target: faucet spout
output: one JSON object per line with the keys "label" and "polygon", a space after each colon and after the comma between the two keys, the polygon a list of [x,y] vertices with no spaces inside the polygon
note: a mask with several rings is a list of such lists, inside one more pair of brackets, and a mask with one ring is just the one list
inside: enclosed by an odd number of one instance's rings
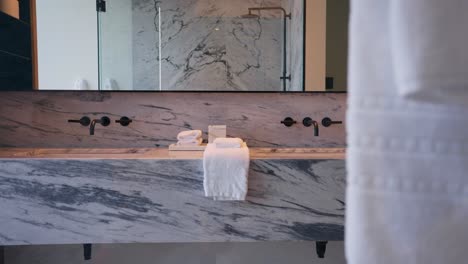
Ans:
{"label": "faucet spout", "polygon": [[95,127],[98,123],[102,125],[103,126],[108,126],[111,122],[110,118],[109,118],[106,116],[103,117],[99,119],[94,119],[91,121],[90,128],[90,135],[94,135],[95,131]]}
{"label": "faucet spout", "polygon": [[319,136],[319,125],[317,121],[312,121],[312,125],[314,126],[314,136]]}
{"label": "faucet spout", "polygon": [[319,126],[318,122],[314,120],[309,117],[307,117],[303,119],[303,125],[306,127],[314,126],[314,136],[319,136]]}
{"label": "faucet spout", "polygon": [[90,127],[90,131],[89,129],[90,135],[94,135],[95,127],[96,123],[100,122],[100,119],[93,119],[91,122]]}

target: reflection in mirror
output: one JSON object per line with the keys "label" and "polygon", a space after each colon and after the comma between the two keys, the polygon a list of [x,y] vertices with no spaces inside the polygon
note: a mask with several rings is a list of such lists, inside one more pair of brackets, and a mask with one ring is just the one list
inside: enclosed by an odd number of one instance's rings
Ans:
{"label": "reflection in mirror", "polygon": [[346,91],[347,28],[349,7],[349,0],[169,0],[48,0],[0,0],[0,90],[131,90],[164,91]]}
{"label": "reflection in mirror", "polygon": [[255,91],[302,91],[303,68],[303,0],[239,0],[235,1],[225,0],[212,1],[204,0],[163,0],[159,1],[139,0],[107,0],[105,12],[99,12],[100,38],[100,77],[102,89],[163,90]]}
{"label": "reflection in mirror", "polygon": [[306,0],[306,7],[305,46],[305,91],[346,91],[347,61],[348,26],[349,12],[349,0]]}
{"label": "reflection in mirror", "polygon": [[326,76],[325,89],[332,91],[346,91],[347,83],[347,69],[348,45],[347,47],[348,39],[348,31],[349,7],[349,0],[327,0],[326,15]]}
{"label": "reflection in mirror", "polygon": [[30,26],[31,22],[29,3],[25,1],[5,0],[0,0],[0,90],[30,90],[33,86],[33,70],[31,30]]}
{"label": "reflection in mirror", "polygon": [[97,20],[95,0],[8,0],[0,0],[0,90],[30,90],[34,89],[49,90],[98,90],[97,44]]}

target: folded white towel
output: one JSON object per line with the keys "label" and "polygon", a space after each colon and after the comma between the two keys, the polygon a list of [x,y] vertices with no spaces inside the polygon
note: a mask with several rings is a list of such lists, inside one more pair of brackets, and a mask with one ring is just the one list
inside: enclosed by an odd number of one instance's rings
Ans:
{"label": "folded white towel", "polygon": [[177,139],[180,141],[189,140],[198,139],[202,137],[202,131],[200,130],[191,130],[187,131],[183,131],[178,134]]}
{"label": "folded white towel", "polygon": [[243,144],[244,143],[242,139],[238,138],[216,138],[213,143],[215,144],[217,148],[241,148]]}
{"label": "folded white towel", "polygon": [[204,152],[204,158],[203,162],[204,168],[204,188],[206,197],[212,197],[216,200],[245,200],[247,194],[248,184],[248,174],[250,158],[249,150],[245,142],[241,148],[216,148],[216,144],[208,144]]}
{"label": "folded white towel", "polygon": [[199,139],[180,140],[177,143],[178,146],[198,146],[202,145],[203,139],[201,138],[197,138]]}
{"label": "folded white towel", "polygon": [[90,90],[89,84],[87,80],[83,79],[77,79],[74,84],[74,90]]}
{"label": "folded white towel", "polygon": [[120,90],[118,85],[116,81],[114,79],[110,78],[106,78],[104,81],[103,90],[109,90],[113,91],[116,90]]}

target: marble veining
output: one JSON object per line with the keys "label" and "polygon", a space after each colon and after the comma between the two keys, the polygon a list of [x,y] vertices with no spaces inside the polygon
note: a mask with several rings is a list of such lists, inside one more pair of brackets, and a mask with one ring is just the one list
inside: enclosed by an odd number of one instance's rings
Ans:
{"label": "marble veining", "polygon": [[[346,147],[344,125],[336,125],[328,128],[320,127],[320,137],[313,137],[313,129],[304,127],[301,122],[304,117],[310,117],[318,121],[327,116],[335,120],[345,121],[346,94],[320,94],[300,93],[296,94],[264,93],[241,94],[237,93],[156,93],[134,92],[121,93],[105,92],[82,92],[3,92],[0,98],[0,147],[49,148],[143,148],[166,147],[175,142],[177,133],[186,129],[202,129],[205,139],[208,125],[217,124],[226,124],[228,128],[228,136],[244,138],[249,147],[286,147],[341,148]],[[90,137],[88,128],[75,123],[68,123],[67,119],[78,119],[84,116],[99,118],[105,115],[112,119],[112,124],[107,127],[97,126],[95,135]],[[129,127],[123,127],[113,122],[123,116],[128,116],[134,120]],[[280,123],[287,115],[299,121],[295,126],[288,128]]]}
{"label": "marble veining", "polygon": [[133,53],[134,89],[149,90],[229,90],[282,91],[280,78],[282,70],[282,12],[262,11],[259,19],[249,19],[240,17],[251,7],[283,6],[287,11],[294,10],[294,21],[288,21],[290,43],[298,43],[288,46],[287,53],[293,58],[288,61],[289,69],[293,70],[295,80],[289,84],[289,91],[302,90],[302,66],[302,61],[298,55],[302,54],[302,34],[296,34],[298,27],[302,28],[302,8],[294,8],[301,0],[240,0],[236,1],[224,0],[133,0],[132,12],[133,16]]}
{"label": "marble veining", "polygon": [[203,170],[201,160],[154,160],[124,159],[120,160],[2,159],[0,163],[0,245],[42,244],[157,242],[214,242],[237,241],[318,240],[342,240],[343,236],[345,172],[344,160],[252,160],[249,178],[249,188],[247,202],[226,202],[214,201],[203,196],[202,176]]}

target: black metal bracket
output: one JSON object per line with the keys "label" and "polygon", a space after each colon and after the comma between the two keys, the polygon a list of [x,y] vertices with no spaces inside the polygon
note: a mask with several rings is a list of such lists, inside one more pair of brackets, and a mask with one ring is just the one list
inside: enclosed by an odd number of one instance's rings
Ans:
{"label": "black metal bracket", "polygon": [[4,258],[5,259],[4,255],[5,257],[4,248],[5,250],[5,246],[0,246],[0,264],[4,264],[5,263],[4,260],[5,262]]}
{"label": "black metal bracket", "polygon": [[96,8],[97,12],[106,12],[106,1],[104,0],[96,0]]}
{"label": "black metal bracket", "polygon": [[83,244],[83,250],[84,256],[84,260],[91,260],[92,256],[92,244]]}
{"label": "black metal bracket", "polygon": [[326,249],[328,241],[316,241],[316,251],[318,258],[324,258],[325,256]]}

